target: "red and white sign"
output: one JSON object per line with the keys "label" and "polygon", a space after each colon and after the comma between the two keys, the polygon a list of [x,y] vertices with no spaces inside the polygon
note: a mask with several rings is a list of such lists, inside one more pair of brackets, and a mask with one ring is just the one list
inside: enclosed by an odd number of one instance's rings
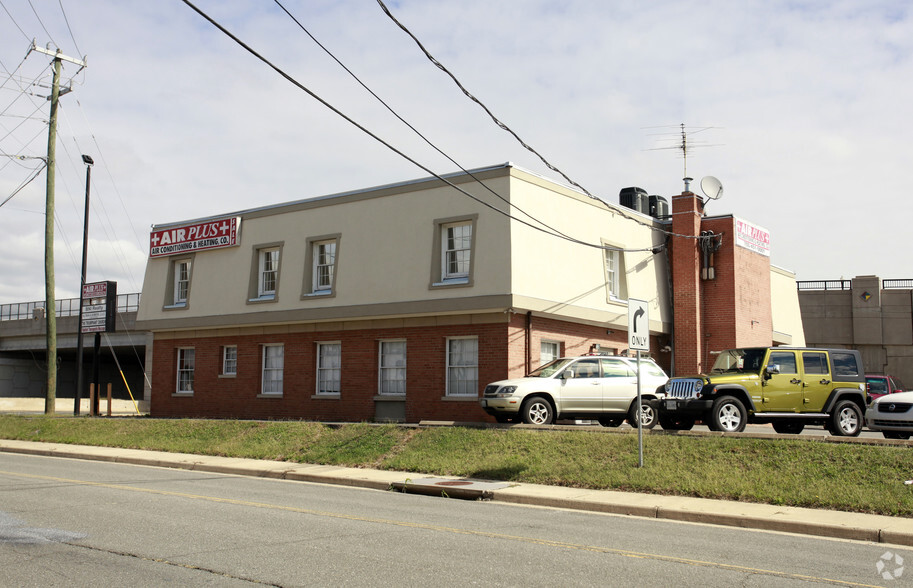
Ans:
{"label": "red and white sign", "polygon": [[736,244],[755,252],[770,257],[770,234],[767,230],[747,222],[736,218]]}
{"label": "red and white sign", "polygon": [[150,257],[158,257],[234,246],[238,245],[240,225],[240,217],[233,217],[153,231],[150,236]]}
{"label": "red and white sign", "polygon": [[81,333],[85,334],[89,333],[114,332],[114,318],[116,311],[116,282],[108,282],[85,283],[82,288],[81,313],[82,320],[81,325]]}

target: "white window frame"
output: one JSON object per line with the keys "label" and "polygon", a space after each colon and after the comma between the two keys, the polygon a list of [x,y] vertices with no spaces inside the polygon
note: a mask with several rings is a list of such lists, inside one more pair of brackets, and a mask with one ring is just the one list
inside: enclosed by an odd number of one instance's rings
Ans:
{"label": "white window frame", "polygon": [[[543,365],[557,358],[561,357],[561,342],[550,340],[541,340],[540,345],[540,365]],[[546,348],[547,346],[551,348],[547,352]]]}
{"label": "white window frame", "polygon": [[195,349],[191,347],[181,347],[177,349],[177,369],[175,394],[181,394],[192,395],[194,391]]}
{"label": "white window frame", "polygon": [[261,347],[261,395],[266,396],[280,396],[283,394],[284,366],[284,344],[263,344]]}
{"label": "white window frame", "polygon": [[[334,238],[330,240],[316,241],[312,244],[313,250],[313,276],[312,291],[316,292],[331,291],[334,284],[337,246],[337,242]],[[321,270],[326,270],[326,280],[321,280]],[[331,249],[330,253],[326,252]]]}
{"label": "white window frame", "polygon": [[[316,394],[319,396],[339,396],[341,392],[341,342],[337,341],[330,342],[317,342],[317,367]],[[331,360],[336,359],[335,366]]]}
{"label": "white window frame", "polygon": [[612,245],[603,243],[604,248],[603,263],[606,284],[608,301],[627,301],[627,290],[625,280],[625,275],[624,254],[623,250]]}
{"label": "white window frame", "polygon": [[222,366],[220,375],[229,377],[233,377],[237,375],[237,345],[226,345],[222,347]]}
{"label": "white window frame", "polygon": [[[468,280],[470,272],[472,258],[473,230],[473,224],[470,220],[441,224],[441,281],[454,280]],[[460,229],[462,234],[453,238],[455,242],[451,243],[451,230]],[[451,260],[457,267],[451,270]],[[468,235],[464,232],[468,230]]]}
{"label": "white window frame", "polygon": [[[259,250],[258,255],[259,262],[258,266],[257,289],[258,298],[274,298],[278,287],[280,256],[280,247],[267,247]],[[268,278],[271,274],[271,283],[269,283]]]}
{"label": "white window frame", "polygon": [[173,290],[173,305],[186,305],[188,300],[192,267],[192,259],[180,259],[174,261]]}
{"label": "white window frame", "polygon": [[[383,340],[379,342],[379,357],[378,364],[379,368],[378,391],[379,395],[390,396],[406,396],[407,342],[403,339],[397,340]],[[392,348],[401,345],[401,351]]]}
{"label": "white window frame", "polygon": [[[473,398],[478,396],[478,336],[468,337],[448,337],[446,345],[446,397],[452,397]],[[458,342],[462,343],[466,341],[475,341],[475,356],[472,363],[453,363],[456,355],[453,348]],[[471,370],[474,379],[456,378],[460,370]],[[458,350],[459,356],[464,354],[465,350]]]}

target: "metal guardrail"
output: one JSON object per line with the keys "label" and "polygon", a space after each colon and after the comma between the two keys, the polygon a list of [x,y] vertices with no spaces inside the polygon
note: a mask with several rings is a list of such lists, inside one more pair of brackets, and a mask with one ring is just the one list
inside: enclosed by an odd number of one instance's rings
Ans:
{"label": "metal guardrail", "polygon": [[882,289],[913,289],[913,279],[887,279],[882,281]]}
{"label": "metal guardrail", "polygon": [[[0,321],[17,320],[23,320],[44,317],[45,301],[14,303],[0,305]],[[141,293],[130,293],[117,295],[117,313],[138,311]],[[55,300],[56,317],[79,316],[79,298]]]}
{"label": "metal guardrail", "polygon": [[[801,291],[818,290],[852,290],[852,280],[821,280],[819,281],[797,281],[797,289]],[[913,289],[913,279],[883,279],[881,289]]]}
{"label": "metal guardrail", "polygon": [[797,287],[799,291],[806,290],[850,290],[852,287],[852,280],[823,280],[819,281],[797,281]]}

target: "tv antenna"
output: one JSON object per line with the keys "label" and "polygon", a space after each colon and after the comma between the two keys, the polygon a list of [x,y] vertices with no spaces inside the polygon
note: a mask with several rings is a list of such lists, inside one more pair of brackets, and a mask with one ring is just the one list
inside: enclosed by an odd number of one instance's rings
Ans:
{"label": "tv antenna", "polygon": [[[717,146],[720,144],[712,144],[700,142],[696,142],[690,138],[694,135],[716,127],[711,126],[695,128],[687,127],[684,122],[678,125],[679,131],[670,137],[671,133],[666,133],[666,138],[659,140],[667,142],[675,141],[674,144],[648,149],[649,150],[668,150],[673,149],[681,152],[683,163],[683,177],[688,179],[687,166],[687,159],[692,149],[699,147],[704,147]],[[647,127],[650,128],[674,128],[672,127]]]}

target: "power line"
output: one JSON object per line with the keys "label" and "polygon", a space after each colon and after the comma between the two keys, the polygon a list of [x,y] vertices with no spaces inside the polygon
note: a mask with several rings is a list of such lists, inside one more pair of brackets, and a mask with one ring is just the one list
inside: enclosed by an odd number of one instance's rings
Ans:
{"label": "power line", "polygon": [[0,7],[2,7],[9,17],[10,19],[23,36],[27,41],[31,41],[31,38],[27,35],[19,25],[15,19],[3,3],[2,0],[0,0]]}
{"label": "power line", "polygon": [[77,53],[81,55],[82,53],[79,48],[67,17],[65,10],[64,11],[62,0],[58,0],[59,5],[66,25],[71,38],[77,51]]}
{"label": "power line", "polygon": [[[384,13],[402,30],[413,40],[429,60],[442,71],[447,74],[464,94],[483,109],[495,123],[499,127],[510,134],[526,149],[535,155],[550,169],[558,173],[568,182],[593,199],[598,201],[608,207],[606,202],[591,193],[585,188],[570,178],[562,171],[548,161],[537,151],[521,139],[518,134],[495,116],[488,107],[468,91],[455,75],[448,70],[445,66],[430,53],[413,33],[394,16],[382,0],[377,1]],[[624,218],[633,221],[652,230],[666,235],[692,239],[697,239],[694,235],[679,234],[660,228],[655,227],[652,223],[647,223],[635,217],[630,216],[623,211],[623,207],[618,209],[612,208],[612,210]]]}
{"label": "power line", "polygon": [[254,56],[298,88],[306,93],[336,114],[357,128],[401,157],[447,185],[475,201],[495,211],[535,230],[585,246],[602,250],[620,250],[633,252],[644,251],[652,251],[654,248],[626,249],[594,244],[583,241],[554,234],[540,227],[518,218],[478,198],[409,156],[378,136],[332,105],[253,49],[197,7],[189,0],[183,0],[185,4]]}
{"label": "power line", "polygon": [[42,28],[47,35],[47,36],[56,47],[59,47],[60,45],[56,43],[51,35],[45,26],[33,4],[32,0],[28,0],[29,5],[32,9],[35,16]]}
{"label": "power line", "polygon": [[527,217],[563,237],[570,238],[568,235],[538,219],[531,215],[515,204],[511,202],[482,181],[453,158],[438,147],[422,133],[407,121],[369,87],[328,49],[307,30],[282,4],[279,0],[274,1],[321,49],[326,53],[372,96],[379,102],[391,113],[426,143],[493,195],[508,204]]}

